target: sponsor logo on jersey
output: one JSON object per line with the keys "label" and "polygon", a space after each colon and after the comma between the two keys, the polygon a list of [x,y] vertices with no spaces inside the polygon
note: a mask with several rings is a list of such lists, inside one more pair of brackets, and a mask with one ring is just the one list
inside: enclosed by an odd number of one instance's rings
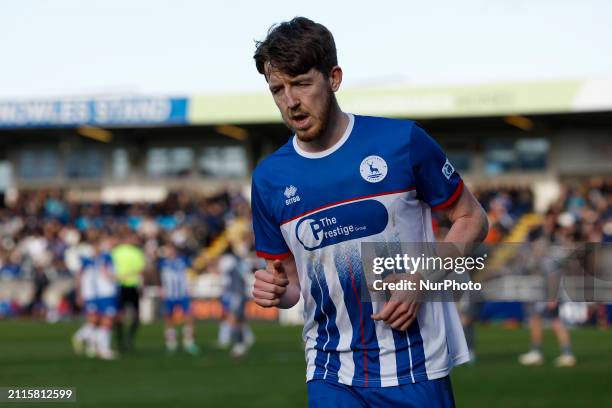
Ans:
{"label": "sponsor logo on jersey", "polygon": [[295,203],[300,201],[300,197],[297,193],[297,189],[295,186],[291,185],[287,187],[286,187],[284,191],[284,196],[286,197],[285,204],[288,205]]}
{"label": "sponsor logo on jersey", "polygon": [[360,173],[363,179],[371,183],[376,183],[382,181],[386,177],[388,170],[387,164],[384,159],[379,156],[372,155],[367,157],[361,162],[360,169]]}
{"label": "sponsor logo on jersey", "polygon": [[296,226],[296,237],[306,250],[310,251],[349,240],[370,236],[380,233],[386,228],[388,221],[388,212],[383,204],[375,200],[365,200],[341,205],[310,214],[299,221]]}
{"label": "sponsor logo on jersey", "polygon": [[449,180],[455,170],[454,168],[448,159],[449,158],[447,158],[445,163],[442,168],[442,172],[445,177]]}

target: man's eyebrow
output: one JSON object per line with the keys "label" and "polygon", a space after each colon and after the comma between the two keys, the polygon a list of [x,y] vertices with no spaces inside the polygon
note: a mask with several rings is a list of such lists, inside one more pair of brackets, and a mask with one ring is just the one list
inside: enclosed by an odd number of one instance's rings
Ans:
{"label": "man's eyebrow", "polygon": [[308,74],[301,74],[303,75],[299,75],[291,79],[289,82],[293,84],[299,82],[308,81],[312,79]]}

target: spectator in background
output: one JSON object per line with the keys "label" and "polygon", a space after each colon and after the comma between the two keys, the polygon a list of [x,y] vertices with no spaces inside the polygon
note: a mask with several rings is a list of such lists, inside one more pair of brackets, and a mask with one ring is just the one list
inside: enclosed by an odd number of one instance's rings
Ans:
{"label": "spectator in background", "polygon": [[481,186],[475,189],[475,195],[487,213],[489,224],[489,231],[485,241],[487,243],[496,243],[501,242],[512,229],[520,217],[528,213],[533,211],[533,193],[529,187],[513,186],[487,185],[489,186]]}
{"label": "spectator in background", "polygon": [[21,272],[19,255],[17,251],[4,251],[0,247],[0,280],[4,279],[9,280],[18,278],[20,276]]}

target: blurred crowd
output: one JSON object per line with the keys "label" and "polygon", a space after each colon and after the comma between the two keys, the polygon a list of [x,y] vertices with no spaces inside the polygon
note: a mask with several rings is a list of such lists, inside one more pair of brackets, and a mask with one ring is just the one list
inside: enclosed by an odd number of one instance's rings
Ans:
{"label": "blurred crowd", "polygon": [[[529,187],[521,185],[491,185],[487,186],[479,186],[471,187],[471,190],[477,200],[480,202],[487,214],[489,223],[489,232],[486,238],[486,243],[498,243],[512,230],[519,218],[523,215],[534,211],[534,196],[533,192]],[[450,222],[438,213],[434,213],[434,230],[438,239],[442,239],[445,235],[450,227]]]}
{"label": "blurred crowd", "polygon": [[[195,267],[202,263],[204,248],[215,247],[215,242],[232,223],[241,223],[243,230],[250,228],[250,210],[248,201],[240,191],[227,189],[215,194],[202,195],[191,192],[171,192],[163,201],[155,203],[113,204],[69,200],[61,190],[22,191],[12,202],[0,204],[0,282],[15,279],[29,280],[34,283],[33,299],[23,312],[32,313],[48,284],[58,278],[74,276],[79,267],[84,245],[95,236],[104,239],[111,248],[122,243],[129,243],[142,249],[146,261],[145,284],[158,284],[154,270],[162,247],[166,243],[174,245],[182,254],[194,260]],[[564,184],[560,196],[545,213],[543,226],[551,237],[565,241],[612,242],[612,178],[595,177],[585,181]],[[488,213],[490,229],[486,241],[490,243],[501,242],[523,215],[534,212],[534,192],[526,186],[488,186],[474,188],[473,192]],[[447,226],[443,219],[434,221],[438,236],[442,236]],[[10,307],[0,292],[0,317]]]}
{"label": "blurred crowd", "polygon": [[[543,225],[550,229],[550,234],[559,241],[568,242],[612,242],[612,178],[593,177],[587,180],[563,183],[561,193],[545,212]],[[496,243],[501,242],[513,228],[522,216],[534,212],[534,192],[527,186],[481,186],[472,190],[475,196],[483,206],[488,215],[489,223],[489,233],[485,241],[489,243]]]}
{"label": "blurred crowd", "polygon": [[499,242],[509,233],[516,223],[519,218],[525,214],[533,212],[534,208],[534,196],[533,192],[529,187],[523,186],[489,186],[475,189],[474,194],[481,204],[487,213],[489,224],[489,233],[485,240],[488,243],[495,243]]}
{"label": "blurred crowd", "polygon": [[545,216],[544,226],[548,227],[553,240],[560,241],[583,242],[612,242],[612,178],[593,177],[588,181],[565,186],[561,195],[550,207]]}
{"label": "blurred crowd", "polygon": [[[142,249],[146,261],[145,284],[157,284],[158,277],[154,269],[164,244],[172,244],[186,257],[197,259],[203,248],[207,248],[226,230],[227,226],[238,220],[250,224],[250,210],[248,202],[240,191],[227,189],[216,194],[202,195],[191,192],[172,192],[163,201],[155,203],[113,204],[76,202],[67,199],[62,191],[44,191],[20,192],[17,199],[0,207],[0,282],[15,279],[32,280],[35,288],[32,300],[21,312],[33,314],[48,284],[59,278],[72,278],[80,266],[80,259],[90,242],[100,237],[110,249],[122,243],[129,243]],[[11,307],[16,308],[16,304],[8,304],[0,292],[0,316]]]}

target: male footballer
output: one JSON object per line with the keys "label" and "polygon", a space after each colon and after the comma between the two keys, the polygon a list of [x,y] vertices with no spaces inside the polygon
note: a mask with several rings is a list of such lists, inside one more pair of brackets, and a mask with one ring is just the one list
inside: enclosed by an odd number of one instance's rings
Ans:
{"label": "male footballer", "polygon": [[257,254],[267,260],[267,270],[257,270],[253,293],[256,303],[264,307],[290,308],[297,303],[301,294],[304,300],[304,339],[306,346],[308,402],[310,407],[451,407],[454,401],[449,375],[452,367],[468,361],[469,355],[455,303],[403,301],[373,302],[363,298],[361,288],[365,278],[361,260],[361,242],[433,242],[431,210],[444,211],[453,224],[444,241],[451,242],[480,242],[487,233],[487,222],[483,209],[466,187],[436,142],[413,121],[361,116],[342,112],[335,97],[344,73],[338,65],[334,38],[327,28],[308,19],[298,17],[271,28],[264,41],[258,42],[254,57],[257,69],[264,77],[284,121],[295,134],[287,143],[259,164],[253,174],[252,207]]}

